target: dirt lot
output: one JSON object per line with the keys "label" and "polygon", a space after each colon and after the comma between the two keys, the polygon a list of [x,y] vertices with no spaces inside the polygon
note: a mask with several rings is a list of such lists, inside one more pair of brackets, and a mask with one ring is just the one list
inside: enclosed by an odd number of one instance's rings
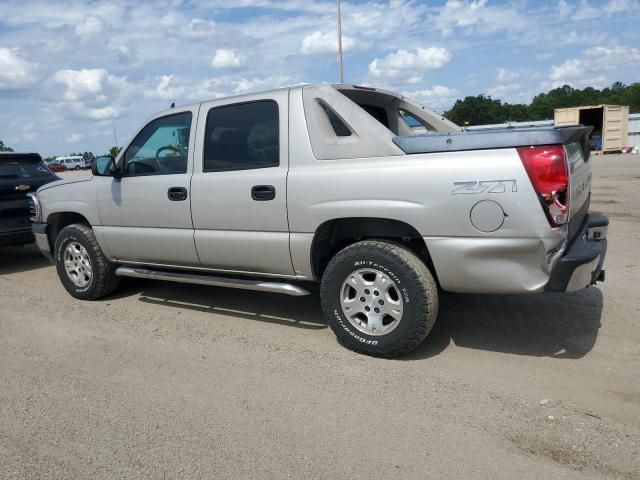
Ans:
{"label": "dirt lot", "polygon": [[64,291],[53,268],[32,248],[0,250],[0,478],[364,478],[489,478],[496,479],[587,478],[640,478],[640,171],[640,156],[595,157],[592,210],[606,213],[611,219],[606,283],[577,293],[516,296],[442,295],[440,317],[433,333],[412,356],[394,362],[356,355],[340,347],[323,321],[317,295],[299,298],[214,288],[136,281],[127,281],[115,296],[92,304],[75,300]]}

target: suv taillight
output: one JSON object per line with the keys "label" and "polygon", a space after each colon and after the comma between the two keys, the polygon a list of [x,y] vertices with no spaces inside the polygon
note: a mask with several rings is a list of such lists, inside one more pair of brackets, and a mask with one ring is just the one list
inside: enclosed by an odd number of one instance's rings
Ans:
{"label": "suv taillight", "polygon": [[569,176],[568,165],[564,147],[560,145],[552,145],[548,146],[540,146],[522,147],[516,148],[535,190],[539,196],[552,227],[558,227],[568,222],[569,210]]}

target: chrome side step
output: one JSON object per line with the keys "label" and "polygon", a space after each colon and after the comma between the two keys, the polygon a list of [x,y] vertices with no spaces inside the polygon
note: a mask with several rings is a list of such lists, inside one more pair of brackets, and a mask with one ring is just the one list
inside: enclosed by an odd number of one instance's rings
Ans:
{"label": "chrome side step", "polygon": [[301,296],[308,295],[310,292],[300,287],[291,284],[276,282],[269,282],[258,280],[237,279],[196,274],[171,272],[121,266],[116,269],[116,275],[129,277],[170,281],[182,283],[216,286],[284,294],[292,296]]}

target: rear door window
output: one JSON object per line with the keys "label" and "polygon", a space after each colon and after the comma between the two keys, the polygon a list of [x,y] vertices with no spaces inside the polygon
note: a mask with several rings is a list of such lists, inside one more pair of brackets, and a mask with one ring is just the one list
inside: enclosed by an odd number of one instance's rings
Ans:
{"label": "rear door window", "polygon": [[231,105],[213,108],[208,112],[205,135],[203,172],[242,170],[275,167],[279,165],[279,122],[278,103],[272,100],[262,100],[253,102]]}

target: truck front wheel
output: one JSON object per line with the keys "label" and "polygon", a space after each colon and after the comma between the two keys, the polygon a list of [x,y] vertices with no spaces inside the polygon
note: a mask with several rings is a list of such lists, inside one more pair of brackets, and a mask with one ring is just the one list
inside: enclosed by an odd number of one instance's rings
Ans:
{"label": "truck front wheel", "polygon": [[73,224],[62,229],[56,239],[54,255],[58,275],[66,290],[75,298],[86,300],[94,300],[105,296],[113,292],[119,283],[119,279],[115,274],[116,266],[107,260],[98,244],[92,229],[84,224]]}
{"label": "truck front wheel", "polygon": [[436,320],[438,307],[438,294],[436,282],[426,265],[411,251],[395,243],[368,240],[353,244],[340,251],[328,264],[321,281],[321,300],[325,317],[341,344],[354,351],[374,356],[392,358],[405,354],[418,346],[431,330]]}

